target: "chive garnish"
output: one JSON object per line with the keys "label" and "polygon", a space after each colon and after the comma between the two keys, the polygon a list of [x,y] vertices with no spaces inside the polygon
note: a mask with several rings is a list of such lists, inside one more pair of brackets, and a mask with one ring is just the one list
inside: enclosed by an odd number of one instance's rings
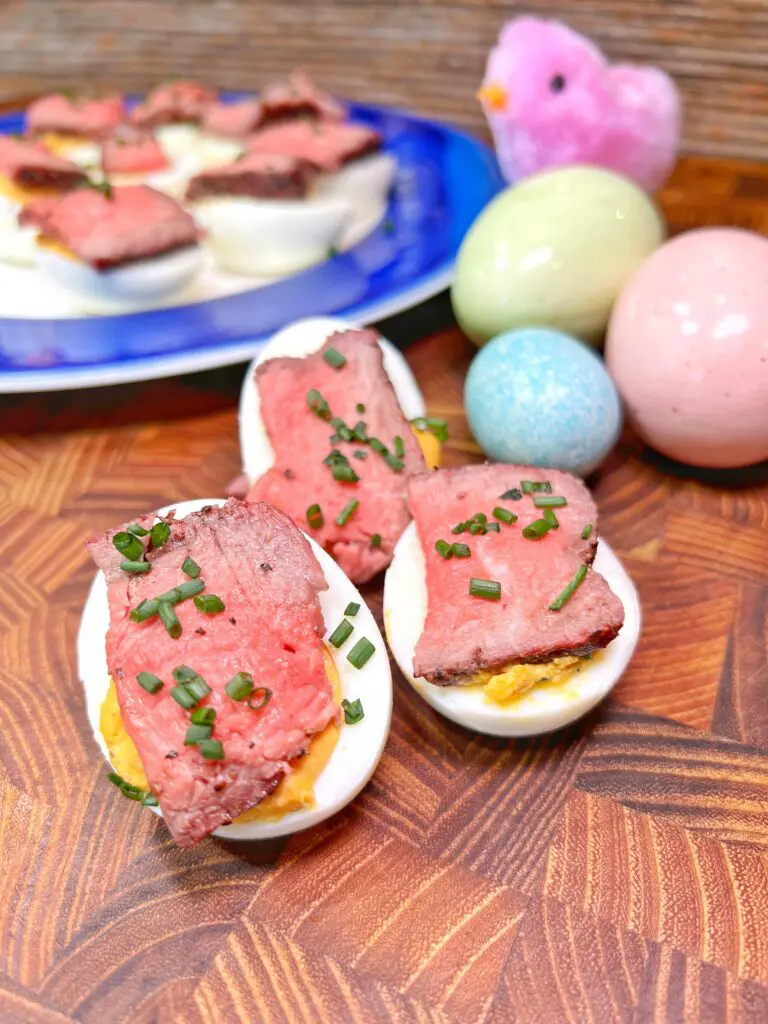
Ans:
{"label": "chive garnish", "polygon": [[186,710],[192,709],[197,702],[185,685],[179,685],[170,689],[170,695],[180,706]]}
{"label": "chive garnish", "polygon": [[544,508],[542,515],[543,519],[551,525],[553,529],[559,528],[559,521],[554,511],[550,508]]}
{"label": "chive garnish", "polygon": [[136,608],[132,609],[129,615],[131,621],[138,622],[143,622],[157,614],[158,610],[158,599],[151,599],[149,600],[143,600]]}
{"label": "chive garnish", "polygon": [[187,556],[182,563],[182,572],[193,579],[197,579],[200,576],[201,568],[191,557]]}
{"label": "chive garnish", "polygon": [[537,481],[523,480],[521,483],[521,489],[524,494],[531,495],[537,493],[544,493],[551,494],[551,485],[549,481]]}
{"label": "chive garnish", "polygon": [[443,559],[450,559],[453,553],[453,549],[451,544],[442,539],[438,539],[434,545],[437,552]]}
{"label": "chive garnish", "polygon": [[166,543],[170,536],[171,529],[168,523],[161,521],[154,524],[150,531],[150,540],[153,547],[157,548],[161,547]]}
{"label": "chive garnish", "polygon": [[335,521],[337,525],[342,526],[346,525],[359,506],[360,502],[356,499],[351,499],[344,507],[340,514],[337,516]]}
{"label": "chive garnish", "polygon": [[355,602],[350,602],[347,606],[344,612],[344,616],[352,617],[356,616],[360,608],[360,604]]}
{"label": "chive garnish", "polygon": [[387,447],[377,438],[369,438],[369,443],[371,448],[378,454],[385,456],[389,454]]}
{"label": "chive garnish", "polygon": [[375,647],[366,637],[362,637],[356,643],[347,655],[347,659],[355,668],[360,669],[364,666],[375,652]]}
{"label": "chive garnish", "polygon": [[549,606],[549,610],[556,611],[561,610],[581,584],[586,576],[588,570],[586,565],[581,565],[571,580],[561,593],[555,598]]}
{"label": "chive garnish", "polygon": [[354,628],[352,624],[347,619],[343,619],[334,630],[329,637],[329,643],[337,649],[343,645],[352,633]]}
{"label": "chive garnish", "polygon": [[434,417],[417,417],[409,421],[411,425],[420,431],[430,431],[441,443],[445,443],[448,439],[448,425],[445,419]]}
{"label": "chive garnish", "polygon": [[247,704],[250,709],[255,711],[260,710],[268,703],[272,696],[272,690],[264,687],[258,687],[247,700]]}
{"label": "chive garnish", "polygon": [[320,418],[326,420],[330,420],[331,416],[330,408],[328,404],[323,398],[319,391],[315,389],[310,389],[307,393],[307,402],[311,411]]}
{"label": "chive garnish", "polygon": [[205,760],[224,760],[224,749],[221,741],[210,739],[203,739],[198,744],[198,749]]}
{"label": "chive garnish", "polygon": [[188,692],[194,699],[196,703],[203,699],[211,693],[211,688],[199,675],[198,677],[184,684]]}
{"label": "chive garnish", "polygon": [[506,509],[497,506],[493,509],[492,514],[494,518],[508,525],[516,522],[518,518],[517,515]]}
{"label": "chive garnish", "polygon": [[246,672],[240,671],[234,675],[230,681],[226,684],[225,689],[226,693],[234,700],[239,701],[244,701],[248,699],[254,690],[255,684],[252,676]]}
{"label": "chive garnish", "polygon": [[362,420],[357,423],[353,429],[354,438],[362,443],[366,443],[368,439],[366,424]]}
{"label": "chive garnish", "polygon": [[500,532],[500,524],[497,522],[488,522],[485,528],[487,532]]}
{"label": "chive garnish", "polygon": [[127,527],[127,531],[137,537],[143,537],[148,535],[150,531],[139,524],[132,524]]}
{"label": "chive garnish", "polygon": [[347,361],[346,357],[335,348],[331,347],[323,353],[323,359],[331,366],[335,369],[339,369],[346,365]]}
{"label": "chive garnish", "polygon": [[158,601],[158,615],[170,637],[177,640],[182,635],[182,626],[171,604],[165,601]]}
{"label": "chive garnish", "polygon": [[584,528],[581,534],[581,539],[586,540],[590,537],[593,531],[593,524],[589,523]]}
{"label": "chive garnish", "polygon": [[144,561],[123,561],[120,566],[121,570],[129,574],[141,574],[148,573],[152,567],[151,563]]}
{"label": "chive garnish", "polygon": [[564,496],[545,495],[540,496],[536,496],[533,498],[533,502],[536,507],[543,508],[554,508],[567,506],[567,500]]}
{"label": "chive garnish", "polygon": [[522,492],[517,488],[512,488],[512,489],[505,491],[500,497],[501,500],[509,500],[518,501],[522,499]]}
{"label": "chive garnish", "polygon": [[206,614],[217,614],[225,610],[225,602],[217,595],[204,594],[199,596],[194,596],[194,603],[196,608],[200,611]]}
{"label": "chive garnish", "polygon": [[146,671],[141,671],[136,677],[141,687],[147,692],[151,694],[156,694],[164,685],[163,681],[158,677],[153,674]]}
{"label": "chive garnish", "polygon": [[339,461],[334,463],[331,468],[332,475],[334,479],[340,482],[348,482],[353,483],[359,481],[359,477],[344,456],[344,462]]}
{"label": "chive garnish", "polygon": [[471,551],[468,545],[461,543],[454,543],[452,546],[452,552],[455,557],[460,558],[466,558],[471,556]]}
{"label": "chive garnish", "polygon": [[177,666],[172,670],[172,674],[178,683],[184,684],[196,678],[200,678],[198,673],[189,666],[183,664]]}
{"label": "chive garnish", "polygon": [[527,539],[538,539],[542,537],[553,528],[553,524],[544,518],[533,521],[522,529],[522,536]]}
{"label": "chive garnish", "polygon": [[360,414],[364,413],[366,411],[366,407],[364,403],[357,403],[356,406],[356,411]]}
{"label": "chive garnish", "polygon": [[470,578],[469,587],[469,595],[479,597],[491,600],[499,600],[501,596],[501,582],[477,578]]}
{"label": "chive garnish", "polygon": [[179,603],[192,597],[204,590],[205,586],[205,582],[199,579],[185,581],[168,591],[157,596],[154,600],[160,603],[166,603],[172,605]]}
{"label": "chive garnish", "polygon": [[366,460],[368,456],[367,452],[363,450],[357,450],[353,453],[353,457],[362,460]]}
{"label": "chive garnish", "polygon": [[137,561],[141,559],[144,553],[144,546],[139,539],[131,533],[124,531],[120,531],[113,536],[112,541],[113,545],[123,556],[126,560]]}
{"label": "chive garnish", "polygon": [[212,707],[206,706],[204,707],[198,707],[193,710],[190,717],[192,723],[198,725],[205,725],[212,726],[216,719],[216,711]]}
{"label": "chive garnish", "polygon": [[487,517],[483,512],[479,512],[474,515],[473,520],[478,523],[484,526],[488,522]]}
{"label": "chive garnish", "polygon": [[143,806],[158,806],[159,801],[156,795],[150,791],[147,791],[142,798],[141,802]]}
{"label": "chive garnish", "polygon": [[344,711],[345,724],[351,725],[356,724],[364,718],[364,711],[360,698],[350,702],[346,698],[341,700],[341,706]]}
{"label": "chive garnish", "polygon": [[468,529],[468,522],[460,522],[451,529],[451,533],[455,535],[459,534],[463,532]]}
{"label": "chive garnish", "polygon": [[486,531],[485,525],[475,521],[473,521],[468,523],[468,529],[471,534],[474,535],[484,534]]}
{"label": "chive garnish", "polygon": [[309,506],[306,513],[307,522],[310,528],[315,529],[320,529],[324,524],[324,518],[319,504],[314,504]]}
{"label": "chive garnish", "polygon": [[196,746],[200,741],[209,739],[212,734],[212,725],[201,725],[193,723],[189,725],[185,733],[184,742],[184,746]]}
{"label": "chive garnish", "polygon": [[382,541],[381,535],[374,533],[370,539],[370,548],[380,548]]}
{"label": "chive garnish", "polygon": [[394,453],[398,458],[402,459],[405,453],[404,443],[402,437],[398,436],[395,436],[393,444]]}
{"label": "chive garnish", "polygon": [[126,798],[136,801],[143,801],[148,792],[134,785],[129,783],[121,777],[118,773],[111,771],[107,777],[121,792]]}
{"label": "chive garnish", "polygon": [[405,464],[399,457],[389,454],[384,457],[386,462],[394,472],[400,472],[405,468]]}

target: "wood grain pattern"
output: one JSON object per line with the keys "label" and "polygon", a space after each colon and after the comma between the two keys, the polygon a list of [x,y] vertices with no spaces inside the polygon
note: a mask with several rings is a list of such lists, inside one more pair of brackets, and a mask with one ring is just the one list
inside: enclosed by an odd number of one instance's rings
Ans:
{"label": "wood grain pattern", "polygon": [[[631,570],[640,590],[646,626],[637,656],[610,700],[582,722],[551,736],[513,742],[478,736],[442,719],[397,676],[392,732],[379,769],[363,795],[330,822],[285,840],[249,845],[207,842],[190,851],[177,850],[156,818],[115,794],[88,729],[73,655],[79,615],[93,572],[82,542],[87,535],[162,503],[222,492],[239,468],[235,404],[243,368],[105,391],[0,399],[0,1020],[5,1024],[285,1024],[509,1024],[761,1024],[768,1019],[768,593],[765,532],[768,521],[767,467],[720,474],[685,469],[651,454],[628,433],[592,482],[601,509],[602,529]],[[661,198],[673,230],[729,212],[768,231],[768,171],[753,165],[684,160]],[[448,328],[425,337],[407,352],[432,411],[451,421],[448,463],[481,458],[462,414],[462,381],[474,350],[457,330]],[[377,580],[364,590],[376,613],[381,614],[381,584]]]}

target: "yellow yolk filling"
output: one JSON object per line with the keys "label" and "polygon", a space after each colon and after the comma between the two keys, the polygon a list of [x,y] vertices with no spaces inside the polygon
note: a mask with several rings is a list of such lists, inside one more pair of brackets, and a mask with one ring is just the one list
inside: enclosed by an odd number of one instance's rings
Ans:
{"label": "yellow yolk filling", "polygon": [[47,133],[43,133],[39,136],[39,140],[53,153],[58,156],[65,158],[74,150],[84,145],[94,145],[93,140],[88,138],[74,135],[66,135],[51,132]]}
{"label": "yellow yolk filling", "polygon": [[[314,806],[314,784],[329,760],[340,735],[340,726],[333,720],[312,739],[308,753],[294,762],[294,771],[282,779],[272,794],[237,818],[236,823],[277,819],[288,813]],[[108,749],[113,769],[127,782],[142,789],[148,788],[145,771],[132,740],[125,729],[114,684],[110,679],[109,689],[100,711],[100,729]],[[341,688],[337,669],[328,651],[323,649],[326,674],[330,682],[334,701],[340,704]]]}
{"label": "yellow yolk filling", "polygon": [[429,430],[419,430],[412,426],[412,431],[420,446],[427,468],[431,469],[435,469],[439,468],[441,460],[441,444],[437,437]]}
{"label": "yellow yolk filling", "polygon": [[572,656],[564,656],[547,663],[535,664],[527,663],[511,665],[501,670],[482,670],[472,677],[472,685],[482,685],[486,698],[495,703],[504,705],[522,697],[537,685],[544,683],[555,685],[562,685],[566,683],[588,663],[589,659]]}

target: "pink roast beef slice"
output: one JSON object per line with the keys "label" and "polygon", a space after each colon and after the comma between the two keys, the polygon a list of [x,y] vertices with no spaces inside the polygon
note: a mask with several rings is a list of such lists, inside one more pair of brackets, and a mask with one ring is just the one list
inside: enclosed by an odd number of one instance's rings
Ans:
{"label": "pink roast beef slice", "polygon": [[[407,475],[424,469],[423,457],[386,374],[376,332],[350,329],[330,336],[320,351],[304,358],[274,358],[262,363],[256,370],[261,415],[275,453],[275,465],[253,484],[249,498],[267,501],[288,514],[304,530],[311,534],[335,559],[354,582],[365,582],[390,563],[394,545],[410,519],[406,498]],[[392,453],[395,437],[401,437],[404,447],[404,469],[397,473],[367,444],[330,440],[336,428],[310,411],[306,395],[311,388],[319,391],[334,415],[351,428],[363,420],[369,437],[378,438]],[[345,455],[360,481],[345,484],[334,479],[329,465],[322,464],[333,448]],[[309,505],[320,504],[325,523],[318,529],[309,528],[306,516]],[[343,527],[335,521],[349,501],[359,500],[359,507]],[[341,369],[334,369],[322,356],[333,348],[348,360]],[[371,547],[372,536],[379,534],[381,545]],[[368,454],[364,461],[353,456],[357,450]],[[365,405],[365,412],[357,412],[357,403]]]}
{"label": "pink roast beef slice", "polygon": [[381,145],[381,138],[376,132],[364,126],[331,122],[311,122],[302,120],[278,124],[261,130],[250,138],[249,147],[252,152],[285,154],[306,160],[322,171],[333,172],[352,160],[378,150]]}
{"label": "pink roast beef slice", "polygon": [[283,82],[277,82],[267,86],[260,96],[264,121],[275,121],[301,117],[342,121],[347,116],[344,107],[328,93],[318,88],[307,73],[301,69],[297,69]]}
{"label": "pink roast beef slice", "polygon": [[161,172],[170,168],[170,163],[157,140],[149,133],[138,130],[129,125],[125,125],[116,130],[112,137],[102,143],[102,168],[105,174],[136,174]]}
{"label": "pink roast beef slice", "polygon": [[68,190],[84,182],[86,177],[82,170],[69,160],[63,159],[51,153],[39,142],[23,140],[8,136],[0,136],[0,173],[21,187]]}
{"label": "pink roast beef slice", "polygon": [[143,102],[134,107],[129,116],[131,122],[139,127],[149,128],[175,123],[199,123],[209,104],[216,101],[216,91],[196,82],[176,81],[161,84],[151,91]]}
{"label": "pink roast beef slice", "polygon": [[221,136],[235,138],[241,138],[256,130],[261,124],[263,117],[262,104],[256,100],[246,100],[238,103],[227,103],[219,102],[211,103],[205,111],[202,122],[202,128],[209,133]]}
{"label": "pink roast beef slice", "polygon": [[247,153],[240,159],[228,165],[203,172],[192,178],[189,184],[186,198],[191,201],[218,196],[233,196],[260,199],[296,199],[305,197],[310,183],[315,175],[314,168],[307,162],[294,157],[268,154]]}
{"label": "pink roast beef slice", "polygon": [[46,132],[83,137],[98,140],[108,137],[124,117],[124,98],[117,94],[96,98],[74,96],[69,97],[59,93],[42,97],[30,104],[26,112],[26,127],[29,134],[40,134]]}
{"label": "pink roast beef slice", "polygon": [[47,237],[62,244],[84,262],[98,270],[104,270],[132,261],[151,257],[198,243],[198,230],[192,216],[170,197],[145,185],[114,187],[110,198],[95,189],[85,188],[72,192],[55,201],[42,200],[32,204],[25,210],[25,222],[41,227]]}
{"label": "pink roast beef slice", "polygon": [[[557,613],[547,606],[562,592],[582,564],[593,561],[597,539],[597,507],[583,482],[569,474],[553,470],[496,464],[469,466],[413,476],[409,482],[409,502],[426,560],[428,614],[414,656],[414,673],[438,684],[460,683],[478,669],[503,666],[510,663],[544,661],[570,653],[584,653],[607,645],[617,634],[624,620],[623,606],[600,575],[591,569],[572,599]],[[553,493],[567,498],[568,506],[554,510],[561,526],[535,541],[523,538],[522,528],[543,515],[527,494],[517,501],[502,498],[503,493],[520,486],[521,480],[550,481]],[[483,535],[451,534],[452,527],[481,511],[493,523],[492,510],[499,505],[517,514],[519,521]],[[503,590],[499,602],[469,595],[469,577],[500,581]],[[449,543],[460,542],[470,546],[471,557],[443,559],[434,548],[440,539]],[[588,541],[580,537],[587,524],[594,526]]]}
{"label": "pink roast beef slice", "polygon": [[[321,638],[325,629],[317,594],[328,586],[309,545],[287,516],[264,504],[230,500],[224,507],[209,507],[178,521],[168,517],[172,533],[166,545],[147,554],[153,570],[142,576],[129,576],[119,568],[122,557],[112,544],[113,530],[88,541],[89,550],[108,582],[110,624],[106,639],[108,669],[115,684],[125,726],[136,747],[173,839],[181,846],[190,846],[265,798],[291,769],[291,762],[306,751],[312,737],[337,715],[324,665]],[[179,639],[173,640],[156,617],[140,624],[130,620],[129,611],[143,601],[186,581],[181,565],[188,555],[199,565],[206,593],[220,596],[227,607],[221,614],[204,615],[190,599],[174,606],[184,631]],[[225,760],[207,762],[196,747],[183,746],[190,715],[171,698],[174,667],[188,665],[213,689],[202,703],[217,710],[213,738],[223,742]],[[251,710],[225,693],[226,683],[241,670],[250,674],[257,685],[271,689],[272,697],[261,711]],[[145,670],[163,679],[165,686],[153,696],[142,689],[135,677]],[[149,515],[139,521],[147,528],[155,518]]]}

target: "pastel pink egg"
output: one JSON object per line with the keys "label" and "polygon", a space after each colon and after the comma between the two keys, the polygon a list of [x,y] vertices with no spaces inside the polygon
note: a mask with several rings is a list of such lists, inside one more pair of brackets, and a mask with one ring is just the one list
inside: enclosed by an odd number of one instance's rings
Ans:
{"label": "pastel pink egg", "polygon": [[611,316],[605,350],[606,364],[625,402],[629,416],[644,441],[667,456],[692,465],[723,468],[742,466],[768,459],[768,240],[757,234],[739,229],[718,228],[692,231],[676,237],[654,252],[633,276],[619,297]]}

